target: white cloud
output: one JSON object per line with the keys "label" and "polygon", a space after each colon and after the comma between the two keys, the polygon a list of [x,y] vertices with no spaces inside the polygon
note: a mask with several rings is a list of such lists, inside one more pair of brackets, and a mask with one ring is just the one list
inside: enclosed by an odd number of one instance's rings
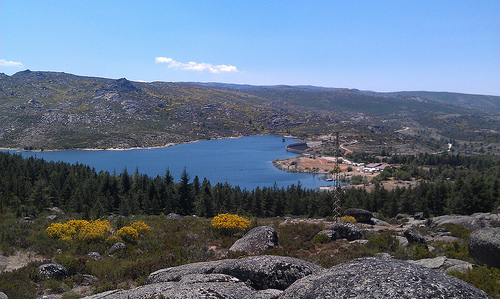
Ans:
{"label": "white cloud", "polygon": [[175,61],[171,58],[163,57],[156,57],[155,60],[156,63],[167,63],[169,68],[180,69],[184,70],[201,71],[199,72],[207,71],[213,73],[236,72],[239,70],[234,66],[230,65],[214,65],[207,63],[199,63],[193,62],[183,63]]}
{"label": "white cloud", "polygon": [[20,62],[8,61],[4,59],[0,59],[0,66],[13,67],[21,67],[22,65],[22,63]]}

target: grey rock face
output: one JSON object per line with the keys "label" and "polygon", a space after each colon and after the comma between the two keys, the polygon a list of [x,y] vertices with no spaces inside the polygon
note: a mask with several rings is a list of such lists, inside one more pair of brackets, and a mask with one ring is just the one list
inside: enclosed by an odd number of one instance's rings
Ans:
{"label": "grey rock face", "polygon": [[345,210],[344,214],[347,216],[351,216],[355,218],[357,222],[365,223],[366,222],[370,222],[371,218],[373,217],[373,213],[369,211],[362,209],[354,208],[350,208],[346,210]]}
{"label": "grey rock face", "polygon": [[318,274],[311,275],[297,281],[284,291],[279,298],[465,298],[490,298],[486,293],[463,281],[453,277],[427,268],[402,261],[388,258],[363,258],[335,266]]}
{"label": "grey rock face", "polygon": [[1,292],[0,293],[0,299],[8,299],[8,297],[5,293]]}
{"label": "grey rock face", "polygon": [[469,269],[472,269],[473,265],[471,263],[455,259],[449,259],[444,256],[440,256],[435,258],[429,259],[424,259],[412,261],[406,261],[408,262],[417,265],[436,270],[441,272],[448,273],[452,271],[458,271],[464,273]]}
{"label": "grey rock face", "polygon": [[98,294],[91,296],[85,297],[85,299],[131,299],[162,298],[158,296],[163,296],[163,298],[178,299],[198,298],[223,299],[251,298],[272,299],[277,298],[282,291],[276,290],[271,291],[269,290],[261,291],[255,290],[248,286],[243,281],[223,281],[221,282],[191,282],[187,283],[179,282],[169,282],[146,285],[129,290],[123,290],[109,293],[105,295]]}
{"label": "grey rock face", "polygon": [[485,264],[492,267],[500,268],[500,228],[483,228],[474,231],[471,234],[468,241],[468,245],[469,251],[476,261],[481,264]]}
{"label": "grey rock face", "polygon": [[48,279],[62,279],[67,277],[68,273],[67,269],[63,266],[59,264],[55,263],[50,263],[48,264],[44,264],[38,267],[38,273],[42,278],[43,279],[47,280]]}
{"label": "grey rock face", "polygon": [[470,216],[448,215],[431,218],[427,220],[426,225],[432,228],[437,227],[443,226],[447,224],[451,224],[460,225],[466,228],[471,229],[476,229],[481,228],[485,226],[484,221],[480,218]]}
{"label": "grey rock face", "polygon": [[416,243],[427,244],[427,242],[425,238],[415,227],[412,227],[404,231],[404,235],[407,239],[409,243]]}
{"label": "grey rock face", "polygon": [[278,246],[278,235],[274,228],[267,226],[262,226],[254,228],[245,234],[242,238],[238,240],[233,244],[229,250],[234,252],[238,251],[242,251],[251,254],[256,254],[264,250],[274,248]]}
{"label": "grey rock face", "polygon": [[124,250],[126,247],[126,245],[125,244],[121,242],[118,242],[116,243],[111,247],[109,251],[111,254],[115,252]]}
{"label": "grey rock face", "polygon": [[203,262],[190,264],[159,270],[150,274],[146,280],[146,284],[154,284],[164,282],[180,281],[182,277],[191,274],[210,274],[214,273],[230,275],[240,280],[245,282],[254,288],[259,290],[270,289],[277,289],[282,290],[286,288],[298,279],[325,269],[309,262],[289,257],[275,256],[254,256],[240,259],[230,259],[211,262]]}
{"label": "grey rock face", "polygon": [[340,238],[344,238],[350,241],[356,240],[361,238],[361,231],[355,224],[348,222],[343,221],[334,224],[328,229],[337,232],[337,237]]}

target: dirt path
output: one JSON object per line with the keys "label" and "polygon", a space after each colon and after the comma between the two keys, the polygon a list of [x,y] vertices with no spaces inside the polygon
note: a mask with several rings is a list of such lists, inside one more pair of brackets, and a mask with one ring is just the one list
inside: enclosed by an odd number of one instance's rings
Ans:
{"label": "dirt path", "polygon": [[20,251],[15,254],[10,256],[0,255],[0,273],[7,272],[5,271],[10,271],[21,268],[25,266],[30,262],[35,261],[41,261],[45,259],[44,257],[37,255],[33,252],[24,252]]}

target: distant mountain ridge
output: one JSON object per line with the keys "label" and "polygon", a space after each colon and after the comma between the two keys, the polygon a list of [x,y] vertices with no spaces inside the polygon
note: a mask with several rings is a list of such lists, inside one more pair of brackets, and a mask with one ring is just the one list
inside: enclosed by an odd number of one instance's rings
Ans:
{"label": "distant mountain ridge", "polygon": [[[441,138],[462,138],[460,134],[484,130],[495,137],[495,128],[500,127],[500,97],[449,93],[415,92],[380,93],[353,89],[279,85],[273,86],[258,86],[220,83],[172,82],[135,82],[125,78],[115,79],[81,76],[59,72],[46,72],[25,70],[12,75],[0,74],[0,147],[29,148],[122,148],[160,146],[165,144],[196,140],[271,133],[301,136],[308,136],[330,133],[334,130],[348,131],[360,136],[375,132],[392,141],[398,138],[393,132],[407,126],[420,126],[440,133]],[[443,131],[443,122],[448,130]],[[462,128],[465,121],[467,128]]]}

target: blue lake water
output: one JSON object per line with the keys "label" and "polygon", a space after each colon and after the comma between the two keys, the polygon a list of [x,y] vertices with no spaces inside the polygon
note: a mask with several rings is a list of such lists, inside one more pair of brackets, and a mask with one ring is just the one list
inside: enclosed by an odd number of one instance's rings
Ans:
{"label": "blue lake water", "polygon": [[196,174],[201,181],[206,177],[213,185],[219,182],[227,182],[231,185],[251,190],[257,187],[270,186],[276,183],[278,187],[285,187],[300,182],[304,188],[315,188],[327,185],[320,175],[300,173],[288,173],[275,168],[272,163],[274,159],[295,158],[296,154],[286,152],[285,146],[296,141],[290,138],[285,138],[273,135],[264,135],[238,138],[202,141],[160,148],[148,149],[118,150],[72,150],[39,152],[19,151],[9,151],[19,153],[25,157],[33,156],[49,161],[59,161],[89,165],[97,171],[122,172],[125,168],[132,174],[137,167],[139,172],[151,176],[164,175],[168,168],[177,182],[184,167],[193,179]]}

